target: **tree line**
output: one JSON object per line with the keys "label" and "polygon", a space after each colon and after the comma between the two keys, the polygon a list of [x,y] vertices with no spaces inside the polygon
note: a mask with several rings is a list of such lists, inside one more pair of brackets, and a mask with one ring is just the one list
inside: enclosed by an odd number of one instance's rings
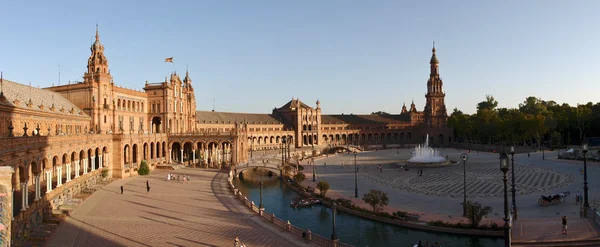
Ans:
{"label": "tree line", "polygon": [[518,108],[498,108],[498,103],[492,95],[486,95],[486,100],[477,104],[477,112],[471,115],[464,113],[456,108],[448,118],[448,125],[454,128],[455,141],[471,143],[518,145],[528,145],[538,148],[544,147],[551,148],[562,147],[566,145],[580,145],[582,140],[586,137],[600,137],[600,102],[595,104],[591,102],[574,106],[565,103],[559,104],[554,101],[547,101],[531,96],[526,98],[524,102],[520,104]]}

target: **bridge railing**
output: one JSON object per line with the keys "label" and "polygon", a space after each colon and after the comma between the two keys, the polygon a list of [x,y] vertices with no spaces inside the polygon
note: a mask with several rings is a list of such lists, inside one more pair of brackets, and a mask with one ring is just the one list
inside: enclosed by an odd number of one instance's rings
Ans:
{"label": "bridge railing", "polygon": [[[315,234],[310,233],[299,227],[292,225],[289,221],[285,221],[276,217],[274,213],[270,214],[265,212],[264,209],[260,209],[253,201],[248,200],[248,198],[241,193],[233,184],[234,171],[230,171],[228,180],[230,189],[236,197],[239,200],[247,207],[251,210],[278,227],[285,230],[289,232],[295,236],[308,242],[312,242],[320,246],[333,247],[354,247],[354,246],[347,244],[339,242],[339,240],[332,240],[328,238]],[[302,236],[306,233],[306,237]]]}

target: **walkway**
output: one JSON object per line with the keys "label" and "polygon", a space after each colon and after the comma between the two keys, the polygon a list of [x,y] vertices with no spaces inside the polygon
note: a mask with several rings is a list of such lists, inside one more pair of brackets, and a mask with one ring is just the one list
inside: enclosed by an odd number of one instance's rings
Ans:
{"label": "walkway", "polygon": [[[163,180],[168,171],[155,171],[149,176],[129,178],[115,181],[92,195],[63,222],[50,239],[48,246],[227,246],[233,245],[233,239],[237,236],[245,243],[251,246],[309,246],[290,235],[261,220],[235,200],[227,189],[226,175],[212,170],[185,168],[173,172],[177,174],[188,174],[191,178],[191,184]],[[151,189],[150,193],[146,193],[146,180],[150,183]],[[120,185],[124,186],[124,194],[120,194]]]}

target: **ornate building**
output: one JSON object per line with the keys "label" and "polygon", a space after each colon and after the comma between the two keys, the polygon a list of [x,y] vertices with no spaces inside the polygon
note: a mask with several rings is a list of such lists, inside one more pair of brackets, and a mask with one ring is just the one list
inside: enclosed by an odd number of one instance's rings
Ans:
{"label": "ornate building", "polygon": [[76,195],[83,191],[92,189],[97,182],[109,177],[120,178],[135,176],[142,161],[147,163],[151,170],[176,164],[217,168],[233,166],[248,160],[254,150],[281,149],[284,136],[288,140],[287,145],[300,150],[306,147],[319,148],[348,145],[401,147],[421,144],[428,133],[434,145],[448,145],[452,140],[452,130],[446,127],[447,116],[441,79],[438,72],[438,61],[433,48],[430,77],[427,83],[426,106],[421,113],[412,102],[409,111],[404,104],[399,114],[385,115],[323,115],[319,101],[312,107],[295,98],[268,114],[257,114],[197,111],[192,80],[187,70],[183,80],[174,72],[162,82],[146,83],[142,91],[128,89],[115,85],[97,30],[96,39],[92,46],[83,82],[40,89],[0,78],[0,202],[1,207],[0,224],[0,246],[8,243],[17,246],[47,217],[61,209],[78,203]]}

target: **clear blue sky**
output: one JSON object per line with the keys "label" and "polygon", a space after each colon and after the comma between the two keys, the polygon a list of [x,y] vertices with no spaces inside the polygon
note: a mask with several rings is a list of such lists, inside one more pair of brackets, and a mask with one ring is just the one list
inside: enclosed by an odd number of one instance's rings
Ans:
{"label": "clear blue sky", "polygon": [[[134,1],[39,1],[33,5],[20,1],[3,1],[0,5],[0,68],[7,79],[43,87],[58,83],[58,64],[60,64],[62,84],[81,79],[85,70],[96,22],[100,28],[100,35],[115,83],[129,88],[142,89],[145,81],[160,82],[174,70],[183,75],[187,64],[192,78],[199,110],[211,110],[215,96],[217,111],[268,113],[296,96],[311,106],[319,98],[324,113],[368,113],[380,110],[399,114],[404,101],[408,106],[413,98],[420,111],[424,106],[432,43],[435,39],[449,114],[455,106],[468,113],[474,112],[476,103],[484,100],[487,93],[495,96],[501,107],[515,107],[528,96],[534,95],[543,99],[572,104],[598,101],[598,70],[600,63],[599,1],[400,1],[396,0],[360,1],[335,0],[282,1]],[[165,57],[174,57],[174,64],[164,63]]]}

